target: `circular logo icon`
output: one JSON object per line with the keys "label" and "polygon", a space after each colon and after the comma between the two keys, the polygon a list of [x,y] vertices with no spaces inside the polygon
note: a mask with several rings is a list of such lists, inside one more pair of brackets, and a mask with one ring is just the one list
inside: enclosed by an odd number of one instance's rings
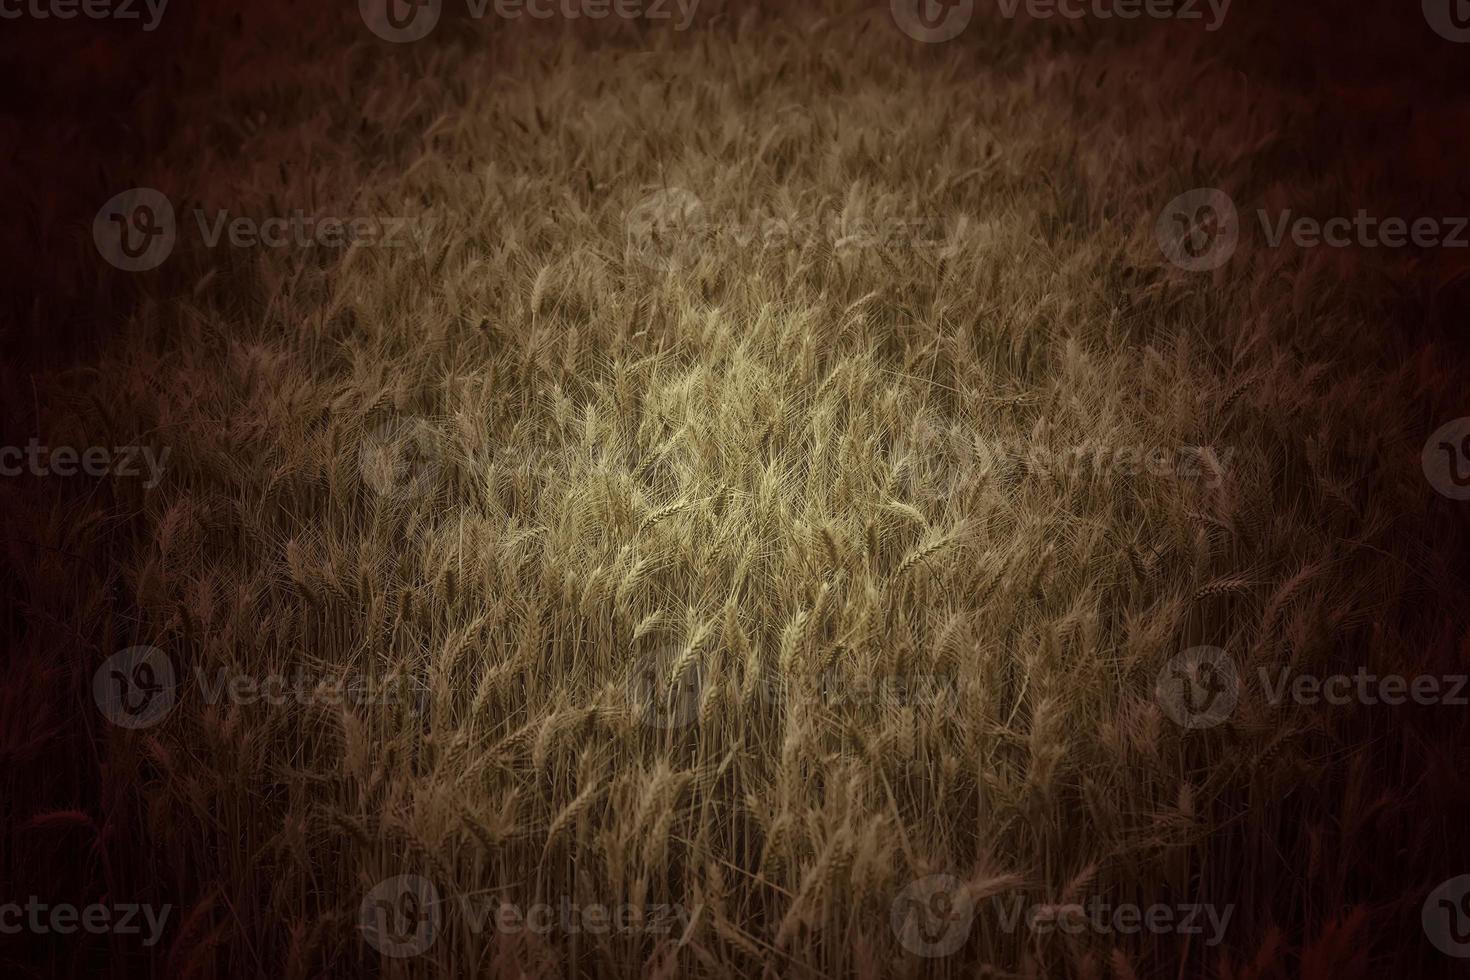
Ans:
{"label": "circular logo icon", "polygon": [[925,43],[939,43],[956,38],[968,25],[974,13],[974,0],[890,0],[890,9],[896,25],[910,38]]}
{"label": "circular logo icon", "polygon": [[1425,18],[1431,28],[1442,37],[1456,43],[1470,43],[1470,3],[1465,0],[1422,0],[1422,6]]}
{"label": "circular logo icon", "polygon": [[896,434],[890,453],[890,458],[909,473],[932,481],[933,491],[942,496],[949,496],[959,491],[961,480],[972,473],[970,456],[966,435],[960,427],[946,419],[938,419],[936,424],[922,417],[914,420],[907,429]]}
{"label": "circular logo icon", "polygon": [[127,729],[141,729],[153,726],[162,721],[175,704],[177,694],[174,668],[170,659],[162,650],[151,646],[137,646],[122,650],[107,659],[94,674],[92,687],[95,701],[103,715],[112,723]]}
{"label": "circular logo icon", "polygon": [[1443,425],[1432,434],[1424,446],[1421,461],[1425,476],[1433,488],[1445,497],[1456,500],[1470,500],[1470,417],[1462,417]]}
{"label": "circular logo icon", "polygon": [[659,191],[643,199],[628,212],[625,218],[625,227],[628,253],[636,260],[651,268],[662,271],[672,270],[692,264],[708,231],[704,206],[696,195],[686,189],[672,188]]}
{"label": "circular logo icon", "polygon": [[440,468],[440,444],[438,431],[425,419],[412,417],[391,420],[369,433],[359,447],[359,467],[364,480],[371,489],[381,496],[397,500],[409,500],[429,494],[434,487]]}
{"label": "circular logo icon", "polygon": [[1432,891],[1422,907],[1421,920],[1425,933],[1435,947],[1448,956],[1459,958],[1470,958],[1470,875],[1462,875],[1443,882]]}
{"label": "circular logo icon", "polygon": [[1173,264],[1187,271],[1211,271],[1224,265],[1232,256],[1238,244],[1240,231],[1237,209],[1229,195],[1217,188],[1198,188],[1180,195],[1169,202],[1156,222],[1155,231],[1158,243],[1165,257]]}
{"label": "circular logo icon", "polygon": [[94,243],[103,259],[118,269],[129,272],[149,271],[163,263],[172,252],[177,236],[174,211],[169,198],[153,188],[136,187],[111,197],[99,210],[93,222]]}
{"label": "circular logo icon", "polygon": [[416,956],[428,950],[435,940],[440,922],[440,898],[437,887],[431,880],[419,875],[400,875],[382,881],[364,896],[359,910],[359,927],[368,943],[385,956],[397,958]]}
{"label": "circular logo icon", "polygon": [[[639,659],[630,675],[628,682],[629,700],[640,720],[651,727],[666,729],[686,727],[697,720],[706,679],[704,665],[698,657],[686,662],[682,647],[670,645],[655,650]],[[676,668],[680,671],[679,676],[673,676]]]}
{"label": "circular logo icon", "polygon": [[379,38],[394,43],[407,43],[420,40],[428,35],[437,24],[441,13],[442,0],[359,0],[359,10],[365,25]]}
{"label": "circular logo icon", "polygon": [[1240,679],[1234,663],[1224,650],[1211,646],[1196,646],[1176,655],[1160,671],[1156,679],[1155,696],[1165,712],[1177,723],[1185,728],[1198,729],[1212,727],[1226,720],[1232,712],[1239,697]]}
{"label": "circular logo icon", "polygon": [[430,713],[433,702],[433,692],[426,678],[418,675],[404,675],[398,683],[399,689],[396,693],[398,700],[405,705],[409,713],[416,718],[426,718]]}
{"label": "circular logo icon", "polygon": [[934,958],[948,956],[959,950],[969,938],[974,916],[974,903],[964,883],[954,875],[943,873],[921,878],[912,882],[901,891],[891,906],[891,925],[898,940],[906,950],[921,957]]}

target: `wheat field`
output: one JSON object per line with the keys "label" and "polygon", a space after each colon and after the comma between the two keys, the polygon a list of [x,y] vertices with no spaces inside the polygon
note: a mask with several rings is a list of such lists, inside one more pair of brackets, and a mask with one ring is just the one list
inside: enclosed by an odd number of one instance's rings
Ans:
{"label": "wheat field", "polygon": [[[1435,885],[1469,871],[1459,818],[1467,793],[1465,707],[1272,702],[1278,673],[1452,675],[1467,662],[1464,506],[1435,493],[1420,464],[1426,438],[1465,410],[1454,256],[1269,246],[1253,223],[1255,206],[1334,214],[1450,180],[1416,142],[1343,166],[1323,95],[1285,73],[1244,76],[1230,42],[1197,28],[1010,21],[982,14],[952,43],[915,43],[879,4],[705,4],[689,26],[448,17],[421,43],[381,42],[349,5],[313,16],[264,5],[232,31],[185,19],[171,37],[189,85],[162,82],[140,95],[134,156],[83,180],[91,208],[132,185],[158,188],[174,206],[178,239],[158,269],[127,273],[98,259],[87,213],[12,309],[16,329],[63,331],[68,309],[108,327],[83,355],[9,360],[3,398],[18,441],[151,449],[157,478],[5,480],[8,659],[4,706],[4,897],[145,902],[172,909],[153,945],[125,936],[0,936],[0,958],[16,976],[777,977],[1377,978],[1452,975],[1419,924]],[[1225,187],[1242,207],[1240,246],[1221,269],[1191,273],[1161,252],[1155,220],[1176,194]],[[259,220],[293,212],[369,219],[354,244],[237,245],[219,213]],[[1198,648],[1222,650],[1240,683],[1224,716],[1181,721],[1166,692]],[[1203,930],[1061,929],[1058,910],[1092,901],[1204,908]],[[114,723],[113,682],[153,687],[160,713],[136,725]],[[1428,106],[1418,125],[1450,127],[1457,109]],[[1342,112],[1393,115],[1368,92]]]}

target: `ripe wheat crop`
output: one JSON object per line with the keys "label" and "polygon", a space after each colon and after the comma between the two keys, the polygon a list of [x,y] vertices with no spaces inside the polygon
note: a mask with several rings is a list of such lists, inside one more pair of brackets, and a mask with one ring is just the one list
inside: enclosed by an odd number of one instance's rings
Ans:
{"label": "ripe wheat crop", "polygon": [[[1446,968],[1418,926],[1424,896],[1459,867],[1468,709],[1271,703],[1259,680],[1276,670],[1446,674],[1465,670],[1464,513],[1425,484],[1419,449],[1463,400],[1458,357],[1423,326],[1443,280],[1392,255],[1311,254],[1246,237],[1222,271],[1182,272],[1161,254],[1153,219],[1175,194],[1207,183],[1252,199],[1351,200],[1354,188],[1299,162],[1326,135],[1302,128],[1313,102],[1287,78],[1247,85],[1210,35],[1168,28],[1096,32],[982,16],[953,44],[916,45],[878,4],[710,4],[682,34],[652,25],[447,20],[424,42],[386,46],[351,11],[251,16],[257,36],[205,35],[187,59],[217,61],[217,85],[184,91],[135,178],[173,199],[181,231],[166,265],[146,274],[105,269],[80,246],[56,275],[111,316],[107,339],[76,366],[6,366],[6,411],[56,443],[170,446],[161,484],[4,482],[10,642],[4,694],[5,895],[65,886],[177,907],[159,945],[48,946],[46,975],[87,975],[96,963],[171,976],[1321,977],[1431,976]],[[401,241],[307,248],[212,248],[194,232],[194,207],[261,217],[290,211],[401,218]],[[1005,927],[1012,901],[1047,911],[1095,898],[1233,908],[1222,942],[1187,935]],[[93,674],[120,649],[160,650],[173,670],[172,707],[146,729],[109,724],[93,705]],[[1159,698],[1179,654],[1198,646],[1223,650],[1240,675],[1239,699],[1217,724],[1180,725]],[[953,952],[900,929],[904,890],[940,874],[972,913]],[[424,943],[399,956],[369,922],[375,887],[404,875],[424,889],[378,910]],[[621,927],[569,929],[562,908],[634,909]],[[505,924],[541,902],[554,910],[547,930]],[[248,696],[214,678],[281,676]]]}

